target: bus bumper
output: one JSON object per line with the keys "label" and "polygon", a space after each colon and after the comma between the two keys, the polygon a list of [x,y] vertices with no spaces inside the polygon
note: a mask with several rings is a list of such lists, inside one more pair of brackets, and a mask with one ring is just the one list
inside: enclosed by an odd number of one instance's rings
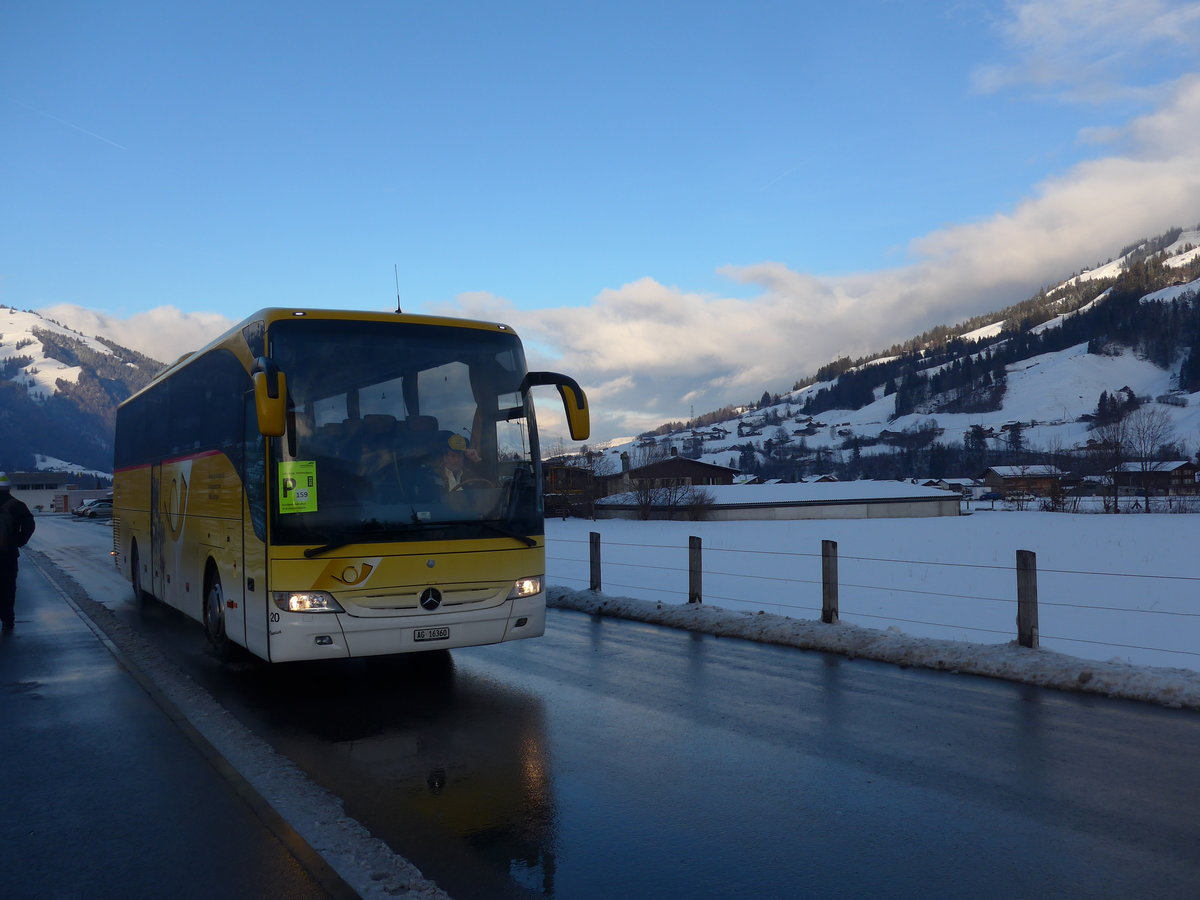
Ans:
{"label": "bus bumper", "polygon": [[275,662],[388,655],[489,644],[541,636],[545,630],[546,610],[544,593],[532,597],[509,601],[497,607],[469,612],[415,614],[390,617],[357,617],[346,614],[284,614],[280,622],[271,624],[270,661]]}

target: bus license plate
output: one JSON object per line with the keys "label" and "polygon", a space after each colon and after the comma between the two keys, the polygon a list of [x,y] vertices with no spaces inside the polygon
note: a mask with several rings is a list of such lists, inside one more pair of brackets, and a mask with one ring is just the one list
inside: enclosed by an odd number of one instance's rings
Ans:
{"label": "bus license plate", "polygon": [[414,629],[414,641],[419,642],[428,641],[444,640],[450,638],[450,631],[449,627],[439,627],[435,628]]}

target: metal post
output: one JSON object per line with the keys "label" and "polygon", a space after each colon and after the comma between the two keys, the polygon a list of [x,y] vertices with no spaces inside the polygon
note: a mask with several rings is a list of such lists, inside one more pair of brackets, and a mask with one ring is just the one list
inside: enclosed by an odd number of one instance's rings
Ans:
{"label": "metal post", "polygon": [[600,534],[596,532],[591,532],[589,545],[590,553],[590,590],[597,592],[601,592],[601,561]]}
{"label": "metal post", "polygon": [[689,603],[702,604],[702,539],[697,536],[689,536]]}
{"label": "metal post", "polygon": [[1020,646],[1035,649],[1039,647],[1036,553],[1025,550],[1016,550],[1017,583],[1017,616],[1018,642]]}
{"label": "metal post", "polygon": [[838,608],[838,565],[837,542],[829,540],[822,540],[822,608],[821,621],[830,625],[838,622],[839,615]]}

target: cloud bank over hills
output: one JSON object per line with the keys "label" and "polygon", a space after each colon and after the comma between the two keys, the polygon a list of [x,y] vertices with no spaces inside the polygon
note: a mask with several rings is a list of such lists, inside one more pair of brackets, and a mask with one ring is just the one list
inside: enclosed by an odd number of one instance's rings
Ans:
{"label": "cloud bank over hills", "polygon": [[173,306],[165,305],[125,318],[91,310],[74,304],[61,303],[37,310],[39,314],[86,335],[103,335],[122,345],[164,362],[171,362],[184,354],[200,348],[235,324],[233,320],[220,314],[208,312],[185,312]]}
{"label": "cloud bank over hills", "polygon": [[[752,400],[765,388],[779,392],[839,355],[864,356],[940,324],[952,324],[1014,303],[1114,255],[1129,242],[1176,225],[1191,227],[1200,215],[1200,3],[1163,0],[1034,0],[1008,3],[994,23],[1004,58],[981,61],[964,88],[991,94],[1009,92],[1045,104],[1086,104],[1096,109],[1097,122],[1077,135],[1081,144],[1095,149],[1092,157],[1040,183],[1023,199],[976,222],[952,223],[909,242],[906,262],[889,269],[834,276],[798,271],[772,259],[732,261],[718,271],[739,286],[738,296],[722,296],[662,282],[652,270],[626,284],[581,286],[581,292],[597,291],[583,304],[529,309],[493,292],[463,294],[453,303],[423,311],[498,320],[513,324],[526,340],[532,366],[556,368],[577,378],[593,398],[596,439],[636,433],[672,419]],[[88,334],[100,332],[150,356],[169,360],[206,342],[233,323],[225,316],[164,306],[124,319],[60,303],[38,311]],[[561,427],[548,407],[543,422],[549,432]],[[887,154],[886,135],[880,135],[879,153]],[[820,209],[796,213],[820,216]]]}
{"label": "cloud bank over hills", "polygon": [[646,278],[600,293],[586,306],[521,311],[506,299],[486,294],[463,295],[454,307],[439,311],[507,321],[545,354],[542,360],[574,375],[597,399],[597,436],[634,433],[673,418],[753,399],[764,387],[779,391],[838,355],[863,356],[939,324],[951,324],[1019,301],[1115,254],[1127,243],[1174,225],[1191,226],[1200,214],[1200,76],[1190,76],[1173,85],[1162,107],[1108,136],[1116,153],[1084,163],[1038,186],[1034,196],[981,222],[947,227],[911,242],[911,263],[891,269],[832,278],[795,271],[781,263],[767,261],[723,269],[731,279],[761,289],[750,299],[704,295]]}

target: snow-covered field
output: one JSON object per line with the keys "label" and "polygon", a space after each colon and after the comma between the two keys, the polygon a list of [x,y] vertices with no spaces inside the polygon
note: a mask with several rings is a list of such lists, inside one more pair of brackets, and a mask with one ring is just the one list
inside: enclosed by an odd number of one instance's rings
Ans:
{"label": "snow-covered field", "polygon": [[[1008,384],[1002,410],[991,413],[958,413],[914,414],[893,419],[895,397],[878,394],[876,401],[858,410],[830,410],[816,417],[824,427],[804,440],[810,449],[829,448],[838,454],[847,434],[871,437],[886,429],[898,431],[935,421],[945,433],[938,439],[946,443],[959,443],[971,426],[980,424],[998,429],[1005,423],[1018,421],[1026,424],[1024,436],[1029,446],[1043,451],[1056,446],[1064,450],[1082,448],[1093,435],[1078,417],[1094,410],[1101,391],[1116,392],[1128,386],[1136,396],[1155,398],[1173,389],[1172,374],[1128,351],[1112,356],[1089,355],[1086,342],[1063,350],[1036,356],[1008,367]],[[1177,438],[1190,450],[1200,429],[1200,393],[1179,396],[1185,406],[1155,405],[1166,414]],[[702,461],[720,465],[738,465],[739,453],[736,446],[750,442],[761,448],[764,441],[775,438],[778,428],[766,425],[760,435],[739,438],[734,432],[724,441],[705,441]],[[784,415],[790,408],[794,413],[806,394],[826,385],[818,383],[790,396],[773,410]],[[863,453],[891,452],[888,446],[864,447]],[[788,420],[783,427],[790,433],[801,420]],[[610,452],[635,451],[630,445],[613,448]],[[940,473],[947,475],[975,475],[979,473]],[[998,440],[991,450],[1002,446]]]}
{"label": "snow-covered field", "polygon": [[[1059,452],[1084,449],[1089,438],[1095,437],[1081,417],[1094,412],[1102,392],[1114,393],[1126,388],[1146,402],[1174,393],[1171,402],[1155,406],[1167,416],[1176,439],[1189,451],[1200,431],[1200,393],[1178,394],[1177,368],[1163,369],[1126,348],[1111,355],[1088,354],[1088,342],[1015,362],[1007,367],[1007,386],[1000,410],[973,413],[919,412],[895,418],[895,396],[885,394],[882,386],[875,388],[875,401],[855,410],[837,409],[824,411],[811,420],[801,412],[805,400],[832,384],[820,382],[786,394],[772,407],[746,410],[721,424],[725,437],[706,427],[697,431],[707,433],[700,458],[708,463],[738,467],[742,447],[749,443],[763,453],[766,441],[778,442],[782,431],[789,441],[798,442],[800,433],[809,451],[829,449],[838,460],[848,437],[875,439],[885,430],[895,432],[934,425],[941,429],[938,441],[957,445],[974,425],[995,430],[986,448],[993,450],[1007,450],[1008,435],[1000,430],[1005,424],[1018,422],[1026,426],[1023,435],[1028,449]],[[615,467],[622,451],[636,460],[646,452],[637,439],[629,438],[592,446],[614,457],[609,465]],[[1143,301],[1172,301],[1200,294],[1199,280],[1173,285],[1146,296]],[[657,451],[666,452],[669,446],[684,452],[694,437],[690,428],[657,439]],[[998,321],[964,335],[968,340],[996,336],[1004,323]],[[1055,328],[1083,309],[1046,321],[1034,330],[1040,332]],[[894,452],[885,442],[861,448],[864,455]],[[756,426],[757,433],[738,435],[739,424]],[[1177,242],[1176,249],[1183,247],[1198,233],[1188,232]],[[943,476],[975,476],[977,472],[941,472]],[[780,417],[781,425],[766,425],[767,414]],[[937,371],[938,366],[925,370],[927,376]]]}
{"label": "snow-covered field", "polygon": [[[925,665],[1200,707],[1200,574],[1194,550],[1200,522],[1195,516],[1159,514],[1084,515],[982,510],[962,517],[852,521],[736,522],[663,522],[552,520],[547,522],[547,578],[557,605],[593,610],[602,602],[607,612],[713,632],[845,652],[912,665]],[[1041,651],[1016,647],[1016,550],[1037,553]],[[821,540],[838,542],[840,626],[821,626]],[[703,610],[688,605],[688,537],[700,536],[703,546]],[[602,535],[602,595],[589,592],[589,533],[594,530]]]}
{"label": "snow-covered field", "polygon": [[95,339],[73,331],[35,313],[3,307],[0,311],[0,362],[15,356],[29,356],[31,360],[13,379],[27,388],[30,395],[44,399],[55,394],[57,381],[78,382],[82,368],[46,356],[44,346],[34,333],[38,329],[60,333],[80,342],[100,353],[111,354],[111,350]]}

